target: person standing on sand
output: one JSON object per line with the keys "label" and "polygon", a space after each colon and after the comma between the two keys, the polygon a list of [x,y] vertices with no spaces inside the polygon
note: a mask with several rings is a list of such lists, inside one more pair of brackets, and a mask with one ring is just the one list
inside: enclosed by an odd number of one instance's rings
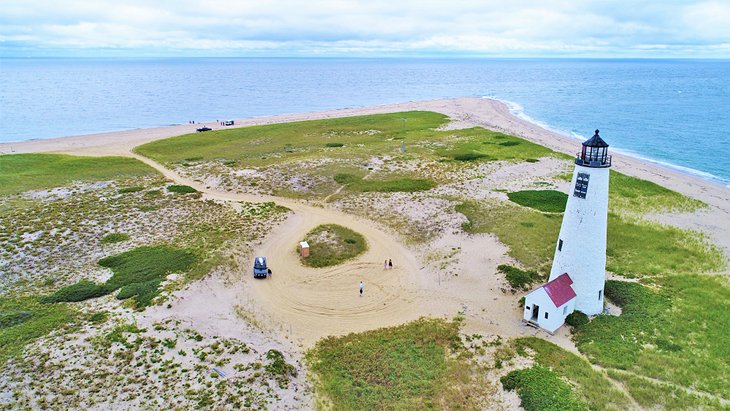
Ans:
{"label": "person standing on sand", "polygon": [[364,289],[364,283],[361,281],[359,285],[359,289],[360,297],[364,296],[363,295]]}
{"label": "person standing on sand", "polygon": [[392,269],[393,268],[393,264],[391,259],[388,260],[388,265],[389,269]]}

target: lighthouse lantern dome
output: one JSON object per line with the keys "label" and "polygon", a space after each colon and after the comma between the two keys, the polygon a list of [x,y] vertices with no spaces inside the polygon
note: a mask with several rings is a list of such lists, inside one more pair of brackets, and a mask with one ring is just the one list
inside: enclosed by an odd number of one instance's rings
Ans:
{"label": "lighthouse lantern dome", "polygon": [[588,167],[598,167],[602,168],[611,166],[611,156],[608,155],[608,149],[609,145],[599,136],[599,130],[595,130],[594,136],[582,143],[582,150],[577,156],[575,164]]}

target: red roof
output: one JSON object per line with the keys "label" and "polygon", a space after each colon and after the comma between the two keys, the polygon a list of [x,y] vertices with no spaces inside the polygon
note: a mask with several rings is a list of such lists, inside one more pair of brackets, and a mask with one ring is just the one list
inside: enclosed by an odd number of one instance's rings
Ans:
{"label": "red roof", "polygon": [[572,287],[573,282],[567,273],[563,273],[563,274],[554,279],[543,286],[546,292],[557,308],[574,298],[576,294]]}

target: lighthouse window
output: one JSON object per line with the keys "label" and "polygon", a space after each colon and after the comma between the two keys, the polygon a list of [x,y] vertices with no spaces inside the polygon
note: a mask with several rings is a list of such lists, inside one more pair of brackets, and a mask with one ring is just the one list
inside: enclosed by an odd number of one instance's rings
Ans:
{"label": "lighthouse window", "polygon": [[575,186],[574,192],[574,196],[581,198],[586,198],[586,194],[587,192],[590,175],[586,173],[578,173]]}
{"label": "lighthouse window", "polygon": [[545,319],[548,319],[548,312],[545,312],[545,317],[544,315]]}
{"label": "lighthouse window", "polygon": [[561,239],[559,239],[558,247],[558,251],[562,251],[563,244],[563,240]]}

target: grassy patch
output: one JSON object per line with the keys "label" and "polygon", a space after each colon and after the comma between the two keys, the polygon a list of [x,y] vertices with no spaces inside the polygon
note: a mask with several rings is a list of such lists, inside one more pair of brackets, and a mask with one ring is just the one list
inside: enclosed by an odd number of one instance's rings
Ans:
{"label": "grassy patch", "polygon": [[449,149],[437,151],[439,155],[460,162],[506,160],[511,161],[523,161],[551,155],[552,151],[542,146],[527,141],[520,138],[478,128],[456,130],[449,132],[455,141]]}
{"label": "grassy patch", "polygon": [[62,327],[74,320],[76,313],[70,307],[41,304],[36,298],[0,298],[0,364],[4,364],[8,358],[19,354],[24,346],[30,342],[49,333],[53,330]]}
{"label": "grassy patch", "polygon": [[652,212],[690,212],[708,206],[704,203],[690,198],[649,181],[625,175],[611,169],[609,183],[609,205],[612,210],[628,211],[637,213]]}
{"label": "grassy patch", "polygon": [[730,336],[727,332],[730,327],[730,288],[722,277],[678,275],[658,278],[654,289],[635,283],[607,281],[605,291],[606,297],[623,308],[621,316],[598,316],[589,323],[575,328],[576,345],[591,361],[606,367],[628,370],[637,374],[700,390],[730,399]]}
{"label": "grassy patch", "polygon": [[436,186],[436,183],[430,180],[422,179],[405,178],[385,179],[376,180],[374,179],[363,179],[357,175],[345,173],[340,173],[334,176],[335,181],[343,185],[347,186],[349,190],[359,192],[415,192],[428,190]]}
{"label": "grassy patch", "polygon": [[123,194],[128,193],[132,193],[141,191],[145,188],[142,186],[132,186],[128,187],[125,187],[118,190],[118,193]]}
{"label": "grassy patch", "polygon": [[540,411],[561,410],[570,411],[587,410],[589,409],[576,398],[568,384],[560,379],[554,372],[544,367],[537,365],[530,368],[512,371],[501,379],[503,387],[509,391],[516,390],[521,400],[520,405],[526,411]]}
{"label": "grassy patch", "polygon": [[155,170],[136,159],[120,157],[88,157],[53,154],[15,154],[11,155],[0,155],[0,195],[15,194],[31,190],[46,189],[68,185],[76,181],[89,182],[111,180],[156,174]]}
{"label": "grassy patch", "polygon": [[[569,381],[574,387],[575,397],[593,410],[628,409],[629,401],[627,397],[613,385],[606,375],[592,368],[589,362],[577,355],[565,350],[550,342],[534,337],[523,337],[512,341],[518,353],[526,355],[526,348],[530,349],[535,361],[539,366],[546,367],[561,378]],[[546,409],[562,409],[561,407]],[[546,394],[550,396],[549,390]]]}
{"label": "grassy patch", "polygon": [[329,337],[320,341],[308,352],[306,357],[311,369],[316,375],[318,394],[329,399],[331,408],[337,410],[414,409],[441,409],[443,404],[458,404],[465,409],[478,408],[469,401],[474,399],[469,374],[462,371],[469,369],[469,364],[451,354],[464,348],[458,334],[459,323],[436,319],[421,319],[407,324],[339,337]]}
{"label": "grassy patch", "polygon": [[264,368],[267,373],[274,379],[275,379],[281,388],[286,388],[288,385],[291,377],[297,377],[297,372],[295,367],[285,361],[282,352],[272,349],[266,353],[266,357],[269,361]]}
{"label": "grassy patch", "polygon": [[[653,275],[662,273],[707,272],[717,271],[725,267],[726,261],[721,251],[708,243],[702,236],[695,232],[641,221],[633,221],[609,212],[608,219],[607,250],[607,269],[623,275],[632,276],[640,274]],[[532,210],[501,203],[490,203],[467,201],[457,206],[456,211],[465,215],[469,221],[463,226],[465,231],[472,233],[492,233],[498,236],[499,240],[509,247],[509,254],[529,269],[546,272],[551,263],[560,227],[562,216],[555,214],[545,214]]]}
{"label": "grassy patch", "polygon": [[347,228],[334,224],[321,225],[316,227],[306,235],[306,240],[310,247],[310,256],[305,258],[301,257],[302,264],[312,267],[325,267],[337,265],[362,253],[367,249],[367,243],[364,237],[360,234]]}
{"label": "grassy patch", "polygon": [[187,194],[196,193],[199,191],[194,188],[190,186],[186,185],[170,185],[167,187],[167,191],[180,194]]}
{"label": "grassy patch", "polygon": [[130,235],[123,233],[112,233],[107,235],[106,235],[102,238],[100,242],[103,244],[109,244],[122,242],[127,241],[130,239]]}
{"label": "grassy patch", "polygon": [[325,146],[328,147],[336,148],[343,147],[344,145],[344,143],[332,142],[328,143],[326,143]]}
{"label": "grassy patch", "polygon": [[541,277],[535,270],[525,270],[512,266],[503,264],[498,266],[498,269],[500,273],[504,274],[507,281],[513,289],[520,290],[527,290],[532,283],[541,279]]}
{"label": "grassy patch", "polygon": [[151,304],[152,300],[159,292],[159,284],[168,274],[186,272],[191,269],[197,259],[193,252],[164,245],[148,247],[140,247],[124,253],[99,260],[100,265],[111,269],[114,273],[112,277],[103,284],[96,284],[87,280],[83,280],[75,284],[61,288],[53,294],[42,298],[45,303],[61,302],[76,302],[109,294],[119,289],[118,299],[135,298],[137,308],[142,308]]}
{"label": "grassy patch", "polygon": [[521,191],[508,193],[508,198],[512,201],[520,205],[536,209],[543,212],[549,212],[560,213],[564,212],[568,197],[566,194],[555,190],[525,190]]}
{"label": "grassy patch", "polygon": [[621,383],[638,404],[647,409],[684,410],[727,410],[727,406],[723,407],[720,401],[714,398],[710,398],[686,391],[683,387],[679,387],[668,384],[657,383],[640,376],[629,373],[613,370],[609,370],[608,375],[613,379]]}

